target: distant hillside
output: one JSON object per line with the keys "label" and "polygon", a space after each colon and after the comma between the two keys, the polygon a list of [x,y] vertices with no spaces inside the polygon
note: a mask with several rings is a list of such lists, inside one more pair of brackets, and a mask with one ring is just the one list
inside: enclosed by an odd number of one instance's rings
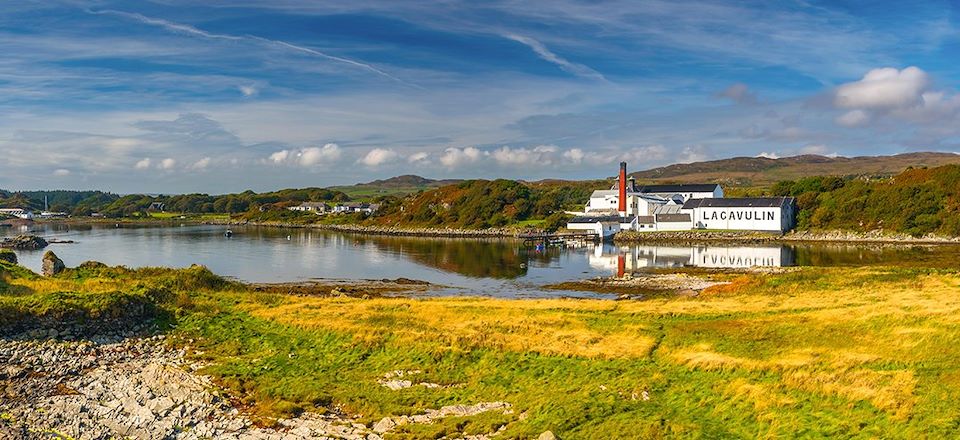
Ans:
{"label": "distant hillside", "polygon": [[458,179],[436,180],[414,175],[403,175],[385,179],[376,180],[369,182],[346,186],[340,186],[330,187],[330,189],[344,192],[354,199],[373,199],[379,197],[391,195],[400,196],[415,193],[419,191],[437,188],[462,182],[463,181]]}
{"label": "distant hillside", "polygon": [[742,157],[685,164],[676,164],[633,173],[631,175],[641,181],[674,182],[696,182],[717,183],[738,186],[768,186],[783,180],[793,180],[813,176],[891,176],[901,172],[909,167],[933,167],[951,164],[960,164],[960,155],[949,153],[920,152],[886,156],[830,157],[815,155],[805,155],[774,159],[759,157]]}
{"label": "distant hillside", "polygon": [[352,185],[356,187],[361,186],[371,187],[394,188],[421,187],[438,187],[461,182],[457,179],[438,180],[426,178],[415,175],[402,175],[386,179],[376,180],[367,183],[363,183]]}

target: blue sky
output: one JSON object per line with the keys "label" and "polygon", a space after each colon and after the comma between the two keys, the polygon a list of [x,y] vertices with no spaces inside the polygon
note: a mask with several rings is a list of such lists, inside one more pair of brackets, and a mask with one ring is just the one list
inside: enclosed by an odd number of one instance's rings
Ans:
{"label": "blue sky", "polygon": [[406,173],[438,178],[594,178],[612,175],[620,159],[636,170],[673,163],[741,156],[814,154],[855,156],[920,151],[960,151],[960,7],[952,1],[569,1],[409,2],[387,1],[180,1],[39,0],[8,2],[0,12],[0,155],[0,189],[91,188],[122,192],[227,192],[356,183]]}

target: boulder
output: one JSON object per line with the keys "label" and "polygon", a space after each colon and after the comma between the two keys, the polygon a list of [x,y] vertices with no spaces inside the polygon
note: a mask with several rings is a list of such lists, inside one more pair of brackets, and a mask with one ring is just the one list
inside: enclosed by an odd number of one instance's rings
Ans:
{"label": "boulder", "polygon": [[0,247],[22,250],[38,250],[47,246],[48,242],[41,237],[33,235],[20,235],[13,238],[6,238],[0,243]]}
{"label": "boulder", "polygon": [[538,440],[557,440],[557,437],[550,431],[545,431],[539,435]]}
{"label": "boulder", "polygon": [[4,249],[0,249],[0,262],[4,262],[12,264],[17,264],[18,262],[17,255],[13,252],[9,250]]}
{"label": "boulder", "polygon": [[51,251],[47,251],[44,255],[42,261],[42,274],[45,276],[53,276],[62,272],[66,267],[62,260]]}

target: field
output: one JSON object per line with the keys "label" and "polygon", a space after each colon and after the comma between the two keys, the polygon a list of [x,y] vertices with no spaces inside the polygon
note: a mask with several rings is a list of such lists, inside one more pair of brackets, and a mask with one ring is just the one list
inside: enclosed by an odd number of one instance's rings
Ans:
{"label": "field", "polygon": [[[413,414],[447,405],[502,401],[512,405],[511,411],[447,418],[432,424],[400,425],[387,438],[425,438],[500,431],[499,438],[531,438],[548,429],[564,439],[586,438],[873,437],[889,438],[950,437],[960,422],[960,296],[960,276],[953,270],[905,268],[806,268],[771,274],[750,273],[718,275],[732,283],[710,288],[695,297],[671,296],[642,301],[572,300],[504,300],[484,298],[442,298],[426,299],[330,296],[293,296],[262,292],[221,280],[203,268],[126,270],[93,267],[68,271],[55,278],[42,278],[5,266],[0,289],[0,319],[8,321],[52,314],[69,315],[71,307],[90,317],[122,315],[132,304],[151,303],[177,342],[190,345],[194,357],[210,362],[205,370],[265,424],[274,417],[336,408],[370,425],[385,416]],[[412,386],[392,391],[377,382],[396,370],[408,372]]]}

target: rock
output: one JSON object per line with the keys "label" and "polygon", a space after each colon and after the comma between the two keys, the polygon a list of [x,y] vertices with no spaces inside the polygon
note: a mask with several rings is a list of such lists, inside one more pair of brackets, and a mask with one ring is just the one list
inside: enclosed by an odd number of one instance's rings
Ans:
{"label": "rock", "polygon": [[539,435],[538,440],[557,440],[557,438],[550,430],[544,432]]}
{"label": "rock", "polygon": [[374,431],[381,434],[389,431],[398,425],[391,418],[387,417],[375,423],[372,428]]}
{"label": "rock", "polygon": [[44,255],[42,261],[42,274],[45,276],[53,276],[62,272],[66,267],[63,262],[56,254],[51,251],[47,251]]}
{"label": "rock", "polygon": [[0,249],[0,262],[4,262],[12,264],[17,264],[18,262],[17,255],[13,252],[9,250],[5,249]]}
{"label": "rock", "polygon": [[0,244],[0,247],[22,250],[38,250],[47,246],[48,242],[41,237],[33,235],[21,235],[16,237],[4,239]]}

